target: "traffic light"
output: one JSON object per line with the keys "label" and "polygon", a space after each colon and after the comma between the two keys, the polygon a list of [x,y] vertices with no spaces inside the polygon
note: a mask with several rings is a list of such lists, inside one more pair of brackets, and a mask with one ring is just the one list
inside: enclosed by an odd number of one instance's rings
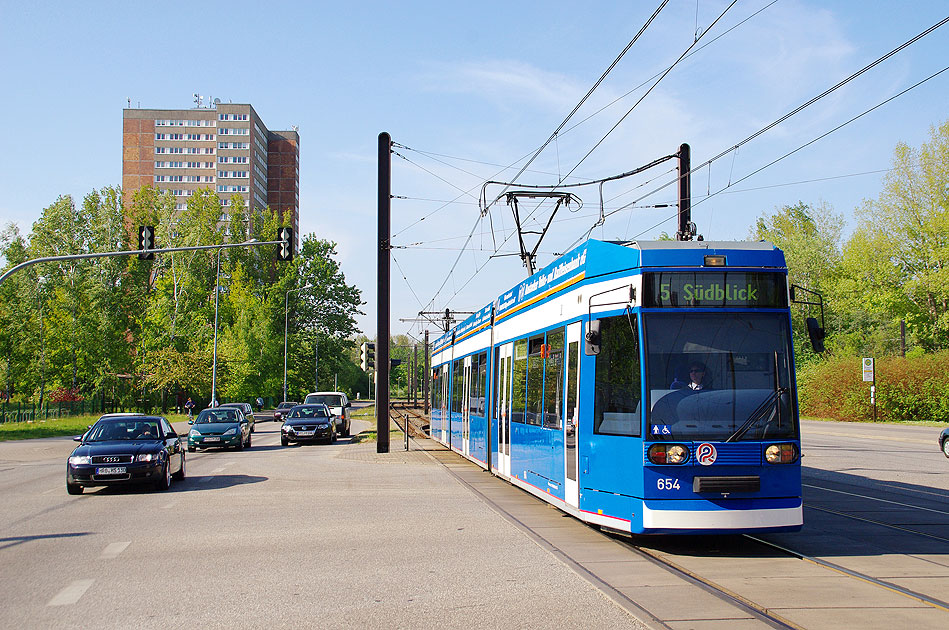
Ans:
{"label": "traffic light", "polygon": [[294,253],[294,247],[293,228],[289,227],[283,227],[278,229],[278,240],[281,241],[278,245],[277,254],[277,261],[292,261]]}
{"label": "traffic light", "polygon": [[366,371],[374,367],[374,343],[368,342],[363,342],[360,347],[361,370]]}
{"label": "traffic light", "polygon": [[140,251],[137,257],[141,260],[152,260],[156,257],[152,250],[156,249],[154,230],[154,226],[139,226],[138,238],[139,236],[138,248]]}

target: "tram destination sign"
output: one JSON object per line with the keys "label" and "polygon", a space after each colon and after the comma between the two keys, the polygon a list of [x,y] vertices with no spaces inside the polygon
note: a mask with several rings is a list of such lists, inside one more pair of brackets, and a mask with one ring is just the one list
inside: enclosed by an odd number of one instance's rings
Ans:
{"label": "tram destination sign", "polygon": [[786,276],[782,273],[766,272],[713,271],[644,272],[643,295],[643,306],[649,308],[788,308]]}

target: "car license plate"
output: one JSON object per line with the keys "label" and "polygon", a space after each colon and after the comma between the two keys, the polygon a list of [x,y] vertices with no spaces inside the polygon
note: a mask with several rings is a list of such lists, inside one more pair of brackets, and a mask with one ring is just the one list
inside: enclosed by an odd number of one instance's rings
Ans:
{"label": "car license plate", "polygon": [[301,431],[296,431],[297,435],[302,437],[313,436],[315,432],[316,431],[310,430],[305,430]]}
{"label": "car license plate", "polygon": [[96,469],[96,475],[112,475],[125,474],[127,471],[126,467],[100,467]]}
{"label": "car license plate", "polygon": [[205,437],[203,442],[220,442],[222,438],[218,437]]}

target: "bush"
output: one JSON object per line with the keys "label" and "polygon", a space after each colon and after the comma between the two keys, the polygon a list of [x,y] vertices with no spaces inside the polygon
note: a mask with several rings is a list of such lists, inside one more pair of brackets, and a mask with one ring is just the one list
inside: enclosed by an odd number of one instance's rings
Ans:
{"label": "bush", "polygon": [[[949,350],[944,352],[916,357],[894,357],[877,359],[875,363],[877,420],[932,421],[949,422]],[[809,364],[799,369],[798,380],[800,407],[803,415],[838,419],[847,421],[872,419],[873,411],[870,402],[870,383],[862,381],[861,357],[831,357],[826,360]]]}

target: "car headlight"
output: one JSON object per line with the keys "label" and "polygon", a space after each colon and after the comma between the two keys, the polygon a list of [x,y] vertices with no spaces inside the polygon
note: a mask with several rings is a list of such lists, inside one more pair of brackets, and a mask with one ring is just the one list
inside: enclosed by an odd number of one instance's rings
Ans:
{"label": "car headlight", "polygon": [[781,444],[773,444],[767,447],[765,451],[765,457],[768,463],[775,464],[787,464],[794,463],[798,458],[798,454],[796,446],[791,443],[783,443]]}
{"label": "car headlight", "polygon": [[70,456],[68,459],[68,463],[72,466],[87,465],[91,464],[91,456]]}
{"label": "car headlight", "polygon": [[223,432],[223,435],[227,436],[228,435],[235,435],[237,432],[237,427],[231,427]]}
{"label": "car headlight", "polygon": [[159,453],[141,453],[135,456],[135,462],[144,462],[159,461]]}
{"label": "car headlight", "polygon": [[191,429],[189,433],[189,437],[198,437],[200,436],[200,432],[196,429]]}
{"label": "car headlight", "polygon": [[329,427],[329,423],[326,422],[316,423],[317,428],[319,428],[324,429]]}
{"label": "car headlight", "polygon": [[281,426],[281,431],[284,432],[288,432],[290,429],[291,428],[287,425],[285,424]]}
{"label": "car headlight", "polygon": [[689,451],[686,446],[679,444],[667,444],[662,443],[650,445],[647,454],[649,461],[654,464],[664,464],[681,465],[688,461],[689,457]]}

